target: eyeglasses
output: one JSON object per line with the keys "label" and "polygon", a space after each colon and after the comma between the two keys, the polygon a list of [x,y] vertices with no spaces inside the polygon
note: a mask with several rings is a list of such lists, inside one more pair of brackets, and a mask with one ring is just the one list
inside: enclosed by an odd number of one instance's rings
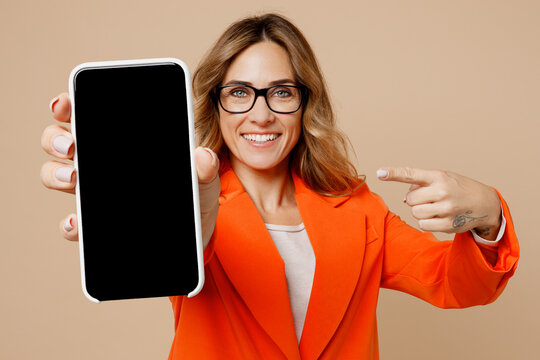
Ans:
{"label": "eyeglasses", "polygon": [[282,114],[294,113],[299,110],[303,102],[303,97],[304,91],[303,87],[294,85],[277,85],[262,89],[258,89],[249,85],[239,84],[233,84],[229,85],[216,87],[216,92],[217,98],[223,110],[230,113],[244,113],[250,111],[253,107],[256,101],[259,96],[264,96],[267,106],[274,112]]}

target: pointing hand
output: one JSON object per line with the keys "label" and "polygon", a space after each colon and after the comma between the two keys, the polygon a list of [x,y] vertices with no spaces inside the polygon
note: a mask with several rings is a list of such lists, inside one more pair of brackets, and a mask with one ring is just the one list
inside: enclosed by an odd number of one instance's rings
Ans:
{"label": "pointing hand", "polygon": [[488,240],[495,240],[501,223],[501,207],[499,197],[493,188],[469,178],[449,171],[431,170],[403,167],[384,167],[377,171],[378,179],[385,181],[395,181],[410,184],[409,191],[405,196],[404,200],[411,208],[412,215],[418,220],[419,227],[424,231],[454,233],[467,231],[475,228],[478,234]]}

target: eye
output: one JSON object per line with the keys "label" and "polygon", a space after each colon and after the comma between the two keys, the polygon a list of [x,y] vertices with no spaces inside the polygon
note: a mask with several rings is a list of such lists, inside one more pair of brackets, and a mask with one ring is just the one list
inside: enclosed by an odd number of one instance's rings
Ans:
{"label": "eye", "polygon": [[290,89],[286,87],[278,87],[280,88],[275,88],[273,92],[272,91],[272,96],[280,97],[281,98],[290,97],[293,95]]}
{"label": "eye", "polygon": [[248,96],[248,92],[246,88],[242,87],[237,87],[239,88],[233,88],[228,94],[234,97],[244,97]]}

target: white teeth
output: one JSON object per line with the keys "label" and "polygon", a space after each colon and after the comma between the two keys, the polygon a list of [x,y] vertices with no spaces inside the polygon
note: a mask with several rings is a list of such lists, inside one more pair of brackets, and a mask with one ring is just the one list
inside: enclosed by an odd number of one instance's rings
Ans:
{"label": "white teeth", "polygon": [[242,134],[242,135],[246,140],[258,142],[265,142],[274,140],[280,135],[276,134]]}

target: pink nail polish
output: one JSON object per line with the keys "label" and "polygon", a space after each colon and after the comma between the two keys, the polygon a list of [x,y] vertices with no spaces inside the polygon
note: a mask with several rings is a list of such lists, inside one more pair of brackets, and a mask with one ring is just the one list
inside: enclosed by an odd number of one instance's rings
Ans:
{"label": "pink nail polish", "polygon": [[212,165],[215,166],[217,164],[218,160],[218,158],[214,151],[207,147],[203,147],[203,149],[207,151],[212,157]]}
{"label": "pink nail polish", "polygon": [[72,218],[70,215],[65,221],[63,226],[65,231],[69,232],[70,231],[73,229]]}
{"label": "pink nail polish", "polygon": [[71,146],[73,145],[73,141],[71,138],[64,136],[58,136],[53,139],[53,147],[59,152],[65,155],[67,155]]}
{"label": "pink nail polish", "polygon": [[54,105],[58,102],[59,98],[58,96],[54,98],[50,101],[49,106],[51,112],[54,112]]}
{"label": "pink nail polish", "polygon": [[59,181],[70,183],[71,181],[72,176],[75,169],[71,166],[65,166],[58,168],[55,172],[55,176]]}
{"label": "pink nail polish", "polygon": [[383,179],[387,177],[388,175],[388,171],[383,169],[379,169],[378,171],[377,169],[377,176],[379,179]]}

